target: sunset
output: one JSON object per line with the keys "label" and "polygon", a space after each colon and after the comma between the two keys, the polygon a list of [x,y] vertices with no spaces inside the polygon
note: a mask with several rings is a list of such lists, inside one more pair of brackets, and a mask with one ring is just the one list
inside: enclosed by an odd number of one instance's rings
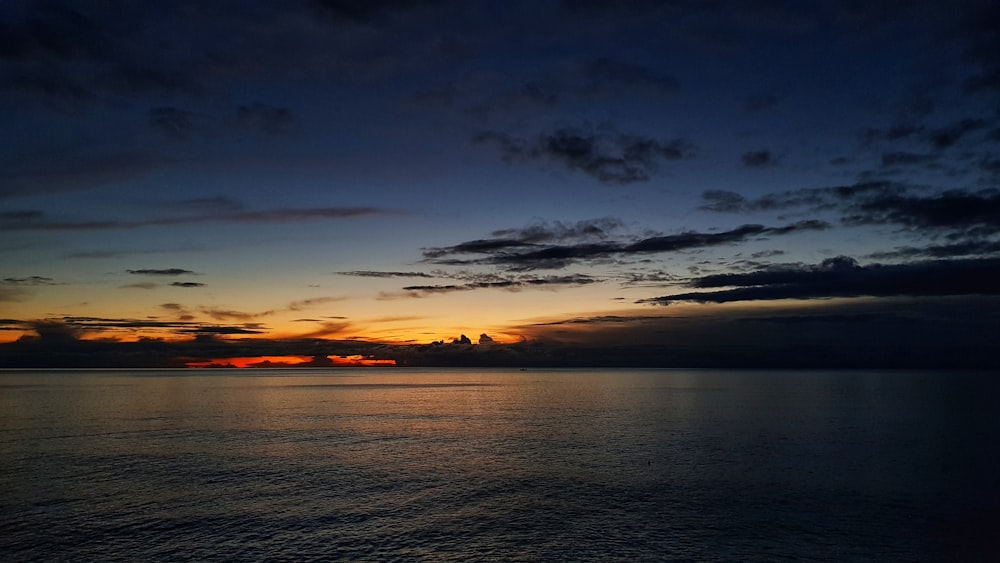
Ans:
{"label": "sunset", "polygon": [[[995,488],[941,489],[941,479],[978,484],[980,459],[928,429],[966,427],[952,413],[977,413],[996,384],[972,377],[1000,370],[1000,10],[996,1],[509,1],[401,0],[167,1],[10,0],[0,6],[0,372],[5,396],[2,432],[61,427],[65,436],[205,430],[228,445],[261,439],[314,456],[324,436],[358,452],[357,483],[395,482],[390,507],[433,496],[423,454],[489,473],[483,460],[454,445],[506,452],[518,463],[493,460],[520,495],[551,467],[567,467],[558,483],[624,472],[645,485],[697,480],[722,507],[734,473],[702,467],[717,436],[738,436],[726,452],[765,443],[734,429],[758,429],[771,453],[791,444],[787,462],[753,487],[800,478],[802,499],[831,456],[861,460],[879,439],[896,458],[854,464],[880,476],[898,461],[912,487],[879,505],[917,507],[922,528],[901,530],[912,514],[878,509],[886,536],[850,551],[848,539],[864,528],[843,509],[821,523],[843,535],[818,559],[912,560],[931,553],[947,560],[979,549],[960,540],[986,509],[965,500],[1000,498]],[[468,552],[430,543],[387,544],[366,528],[333,555],[320,549],[198,552],[192,558],[586,560],[811,558],[809,548],[722,550],[693,519],[694,552],[637,531],[638,521],[586,523],[634,533],[623,544],[579,552],[533,538],[518,552],[518,529]],[[413,482],[375,476],[392,457],[375,438],[396,415],[416,422],[396,426]],[[104,560],[103,548],[45,552],[27,531],[21,544],[0,542],[0,552],[13,558]],[[5,507],[0,530],[26,521],[45,529],[47,516],[29,493]],[[18,464],[2,471],[22,491],[36,491],[29,467],[46,467],[24,437]],[[878,479],[855,473],[836,498],[863,497]],[[654,473],[680,450],[696,453],[690,470]],[[127,560],[175,559],[176,552],[119,547]],[[604,457],[617,439],[589,426],[603,417],[624,436],[618,456]],[[132,453],[159,456],[159,437],[136,441]],[[587,426],[586,460],[574,458],[575,429]],[[181,438],[161,451],[214,452]],[[646,518],[671,503],[658,488]],[[87,469],[120,462],[109,445],[107,460],[79,462]],[[841,433],[858,439],[847,453],[834,453]],[[562,452],[554,457],[518,457],[535,448]],[[933,513],[930,498],[961,498]],[[420,516],[450,514],[444,500]],[[749,530],[768,519],[743,511]],[[397,524],[396,513],[364,517]],[[932,445],[899,453],[899,443]],[[574,395],[585,388],[610,402]],[[257,443],[259,459],[276,454]],[[293,434],[270,436],[274,424]],[[878,438],[856,438],[878,426]]]}
{"label": "sunset", "polygon": [[[641,352],[663,368],[692,363],[715,345],[710,336],[684,336],[714,322],[737,340],[796,324],[822,336],[802,344],[856,350],[848,335],[869,320],[886,325],[888,353],[864,351],[876,365],[890,364],[896,340],[919,344],[918,349],[977,365],[997,365],[990,346],[997,333],[999,127],[993,3],[972,1],[953,9],[932,1],[892,13],[887,6],[795,8],[764,2],[713,9],[651,3],[621,9],[596,3],[484,6],[431,2],[249,4],[231,12],[223,2],[157,6],[15,2],[6,5],[3,49],[4,177],[1,184],[3,366],[41,366],[54,360],[45,344],[62,338],[103,343],[175,343],[196,356],[195,340],[273,355],[312,354],[318,340],[331,341],[329,353],[415,355],[383,345],[427,344],[487,334],[495,343],[561,344],[585,322],[590,343],[620,343],[622,329],[647,328]],[[766,362],[802,364],[785,350]],[[740,324],[722,303],[741,303]],[[947,326],[955,339],[941,339],[937,326]]]}

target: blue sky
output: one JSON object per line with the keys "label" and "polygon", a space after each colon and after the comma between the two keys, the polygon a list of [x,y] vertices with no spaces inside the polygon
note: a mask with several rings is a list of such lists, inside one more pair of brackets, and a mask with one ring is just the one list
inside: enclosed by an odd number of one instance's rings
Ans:
{"label": "blue sky", "polygon": [[[992,362],[989,341],[996,334],[1000,199],[1000,20],[995,2],[935,2],[496,2],[303,0],[298,2],[177,2],[154,6],[112,2],[7,2],[0,10],[0,111],[3,123],[0,163],[0,303],[6,364],[31,365],[52,337],[110,347],[106,357],[155,341],[169,365],[179,357],[357,354],[426,360],[430,343],[486,333],[496,342],[474,349],[511,358],[584,356],[595,362],[698,365],[714,347],[732,350],[728,363],[801,364],[818,353],[876,364],[897,364],[907,342],[919,342],[927,358],[971,357],[977,365]],[[870,347],[864,331],[888,336],[884,347]],[[935,339],[933,326],[948,326],[956,338]],[[579,356],[579,346],[602,354]]]}

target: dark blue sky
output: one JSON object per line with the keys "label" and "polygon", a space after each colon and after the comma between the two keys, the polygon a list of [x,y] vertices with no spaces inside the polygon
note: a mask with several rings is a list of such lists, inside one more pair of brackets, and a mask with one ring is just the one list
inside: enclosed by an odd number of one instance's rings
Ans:
{"label": "dark blue sky", "polygon": [[294,2],[5,2],[0,9],[0,249],[3,352],[7,364],[25,364],[54,342],[101,346],[105,358],[145,344],[184,347],[185,357],[300,354],[366,353],[424,358],[424,343],[487,332],[496,342],[475,349],[510,355],[588,349],[590,360],[672,365],[725,357],[731,364],[835,364],[822,358],[859,358],[858,363],[897,365],[914,345],[922,358],[989,364],[1000,315],[1000,9],[992,1],[928,2],[687,2],[483,2],[302,0]]}

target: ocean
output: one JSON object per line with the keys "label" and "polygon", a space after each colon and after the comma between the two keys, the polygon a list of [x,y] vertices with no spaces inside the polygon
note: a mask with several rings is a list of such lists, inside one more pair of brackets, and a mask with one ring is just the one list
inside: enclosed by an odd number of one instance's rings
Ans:
{"label": "ocean", "polygon": [[1000,423],[996,417],[1000,373],[932,371],[577,370],[345,368],[308,370],[0,370],[0,560],[9,561],[343,560],[348,561],[663,561],[925,561],[995,559],[1000,556]]}

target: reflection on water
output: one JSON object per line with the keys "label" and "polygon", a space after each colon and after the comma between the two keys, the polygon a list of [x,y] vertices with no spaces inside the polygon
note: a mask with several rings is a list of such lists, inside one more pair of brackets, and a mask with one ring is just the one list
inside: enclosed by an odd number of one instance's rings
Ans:
{"label": "reflection on water", "polygon": [[997,424],[986,413],[998,381],[987,374],[891,372],[755,372],[696,370],[330,370],[3,372],[0,376],[0,438],[3,497],[0,552],[16,559],[406,558],[599,559],[652,558],[739,559],[806,558],[919,560],[949,555],[970,556],[983,549],[999,498],[991,469],[996,462]]}

